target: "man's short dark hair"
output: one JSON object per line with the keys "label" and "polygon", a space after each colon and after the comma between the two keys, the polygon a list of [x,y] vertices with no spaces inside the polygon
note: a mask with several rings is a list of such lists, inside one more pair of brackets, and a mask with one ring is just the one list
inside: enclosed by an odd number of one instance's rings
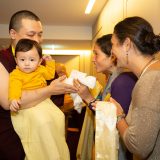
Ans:
{"label": "man's short dark hair", "polygon": [[19,11],[13,14],[10,20],[9,27],[9,32],[12,28],[13,29],[17,31],[20,29],[21,25],[22,18],[23,19],[30,19],[31,20],[40,21],[39,17],[32,12],[27,10],[22,10],[20,11]]}

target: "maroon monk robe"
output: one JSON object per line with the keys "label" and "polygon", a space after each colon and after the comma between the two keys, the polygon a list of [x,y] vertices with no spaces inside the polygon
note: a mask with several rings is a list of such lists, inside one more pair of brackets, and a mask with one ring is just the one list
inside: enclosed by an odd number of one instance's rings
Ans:
{"label": "maroon monk robe", "polygon": [[[15,132],[13,128],[11,120],[10,111],[8,110],[4,110],[0,105],[0,160],[24,160],[25,154],[20,140],[18,136]],[[1,50],[0,53],[0,61],[4,66],[9,73],[16,67],[16,63],[13,56],[11,47],[7,48],[9,49]]]}

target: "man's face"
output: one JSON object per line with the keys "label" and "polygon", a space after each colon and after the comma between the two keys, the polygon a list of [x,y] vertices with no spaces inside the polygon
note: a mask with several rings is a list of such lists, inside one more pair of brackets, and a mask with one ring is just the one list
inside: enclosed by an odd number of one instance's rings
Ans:
{"label": "man's face", "polygon": [[42,29],[42,25],[40,21],[31,20],[29,19],[22,19],[20,29],[17,31],[16,31],[13,29],[10,30],[10,34],[11,38],[13,41],[13,46],[15,47],[18,41],[23,38],[26,38],[37,41],[39,43],[43,42],[42,41],[42,33],[43,33]]}

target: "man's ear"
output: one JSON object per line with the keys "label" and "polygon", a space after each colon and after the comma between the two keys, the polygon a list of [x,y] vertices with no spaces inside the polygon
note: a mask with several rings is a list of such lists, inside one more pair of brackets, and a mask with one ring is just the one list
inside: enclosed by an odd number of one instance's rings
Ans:
{"label": "man's ear", "polygon": [[15,39],[16,37],[16,31],[13,29],[12,28],[9,32],[11,39]]}
{"label": "man's ear", "polygon": [[124,48],[125,51],[128,52],[130,50],[132,43],[130,39],[130,38],[127,37],[124,42],[123,44]]}

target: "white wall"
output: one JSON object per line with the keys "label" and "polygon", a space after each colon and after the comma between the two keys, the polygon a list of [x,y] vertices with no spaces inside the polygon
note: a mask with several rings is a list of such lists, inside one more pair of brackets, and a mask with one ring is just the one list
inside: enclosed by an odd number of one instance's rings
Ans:
{"label": "white wall", "polygon": [[91,27],[73,26],[44,26],[44,38],[47,39],[55,39],[60,40],[58,39],[69,40],[91,40],[92,38],[92,29]]}
{"label": "white wall", "polygon": [[[44,39],[48,39],[65,40],[91,40],[92,38],[92,29],[91,27],[83,26],[43,26],[43,37]],[[0,38],[9,38],[8,25],[9,24],[0,24]]]}

